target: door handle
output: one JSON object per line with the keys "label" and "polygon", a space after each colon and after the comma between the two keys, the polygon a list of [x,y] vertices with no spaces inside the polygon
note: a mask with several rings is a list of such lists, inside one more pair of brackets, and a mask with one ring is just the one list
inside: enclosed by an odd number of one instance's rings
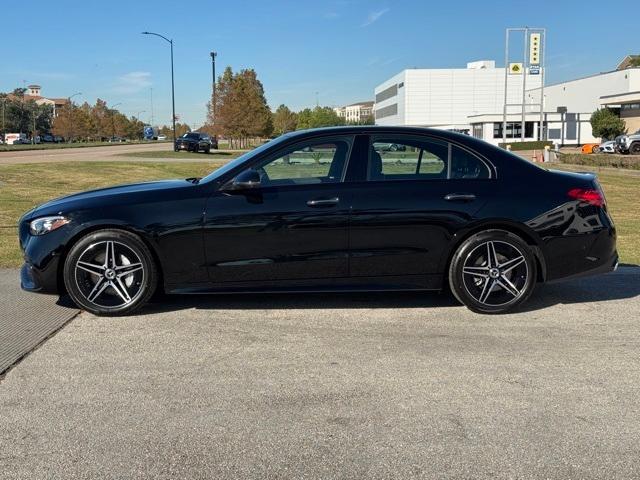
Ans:
{"label": "door handle", "polygon": [[476,199],[476,195],[469,193],[452,193],[445,195],[444,199],[447,201],[472,201]]}
{"label": "door handle", "polygon": [[309,200],[306,202],[308,207],[324,207],[337,205],[339,201],[339,197],[333,197],[335,198],[321,199],[315,199]]}

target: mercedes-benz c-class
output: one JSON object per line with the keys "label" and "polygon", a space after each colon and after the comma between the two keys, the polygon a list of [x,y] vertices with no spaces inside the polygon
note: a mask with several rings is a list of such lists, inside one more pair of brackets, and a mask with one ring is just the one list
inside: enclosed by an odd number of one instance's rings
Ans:
{"label": "mercedes-benz c-class", "polygon": [[472,311],[497,314],[519,306],[529,298],[538,283],[610,271],[617,266],[616,234],[601,188],[593,174],[549,171],[491,144],[465,135],[434,129],[371,126],[316,129],[286,134],[237,158],[203,178],[168,180],[124,185],[73,194],[38,206],[24,215],[19,222],[19,238],[24,257],[20,283],[25,290],[69,295],[80,308],[98,314],[129,314],[144,305],[154,293],[281,292],[384,290],[449,290]]}

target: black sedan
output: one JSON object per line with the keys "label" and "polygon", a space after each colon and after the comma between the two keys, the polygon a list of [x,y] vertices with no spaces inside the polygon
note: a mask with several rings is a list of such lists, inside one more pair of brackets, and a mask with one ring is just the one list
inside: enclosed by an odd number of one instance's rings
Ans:
{"label": "black sedan", "polygon": [[175,140],[174,149],[176,152],[184,150],[194,152],[200,152],[209,153],[212,148],[217,150],[218,144],[216,139],[205,133],[197,132],[189,132]]}
{"label": "black sedan", "polygon": [[[113,187],[75,194],[46,203],[26,213],[19,222],[19,235],[25,261],[20,275],[23,289],[39,292],[68,293],[79,307],[98,314],[127,314],[144,305],[158,288],[168,293],[348,291],[365,290],[439,290],[449,287],[458,300],[475,312],[500,313],[524,303],[537,283],[614,270],[617,264],[616,235],[602,191],[594,175],[548,171],[506,151],[468,136],[439,130],[395,127],[339,127],[291,133],[258,147],[203,178],[160,181]],[[391,144],[402,146],[394,152],[378,147]]]}

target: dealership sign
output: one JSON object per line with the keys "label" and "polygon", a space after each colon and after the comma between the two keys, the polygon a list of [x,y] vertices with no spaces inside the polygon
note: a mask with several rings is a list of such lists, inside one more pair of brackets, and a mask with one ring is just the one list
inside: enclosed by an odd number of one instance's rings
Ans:
{"label": "dealership sign", "polygon": [[529,69],[529,74],[534,75],[539,75],[540,73],[540,66],[538,65],[531,65]]}
{"label": "dealership sign", "polygon": [[529,57],[529,65],[540,65],[540,55],[541,37],[541,33],[531,33],[530,36],[530,40],[529,44],[530,48]]}

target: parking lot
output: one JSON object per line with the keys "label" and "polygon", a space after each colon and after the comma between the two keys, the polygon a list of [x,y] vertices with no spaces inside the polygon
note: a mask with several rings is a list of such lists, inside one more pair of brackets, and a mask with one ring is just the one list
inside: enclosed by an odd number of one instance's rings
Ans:
{"label": "parking lot", "polygon": [[135,317],[103,318],[80,314],[8,372],[0,384],[0,478],[604,478],[635,478],[640,476],[640,386],[640,268],[624,267],[614,274],[542,287],[522,312],[500,316],[479,316],[457,305],[447,295],[414,293],[173,297],[151,306]]}

